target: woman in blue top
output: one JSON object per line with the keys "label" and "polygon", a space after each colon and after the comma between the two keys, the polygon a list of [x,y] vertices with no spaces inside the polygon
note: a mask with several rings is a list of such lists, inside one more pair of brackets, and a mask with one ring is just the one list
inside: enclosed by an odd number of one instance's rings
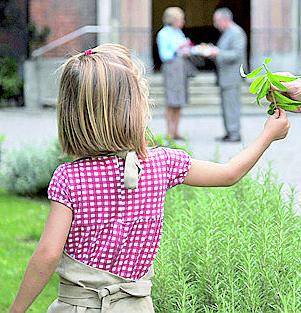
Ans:
{"label": "woman in blue top", "polygon": [[181,107],[187,103],[188,85],[187,74],[188,76],[188,61],[186,57],[189,55],[190,47],[190,40],[187,39],[181,29],[184,27],[184,12],[178,7],[169,7],[164,11],[163,18],[164,27],[159,32],[157,36],[157,41],[160,59],[163,63],[163,70],[167,108],[166,114],[167,122],[167,135],[174,139],[183,139],[179,134],[178,129]]}

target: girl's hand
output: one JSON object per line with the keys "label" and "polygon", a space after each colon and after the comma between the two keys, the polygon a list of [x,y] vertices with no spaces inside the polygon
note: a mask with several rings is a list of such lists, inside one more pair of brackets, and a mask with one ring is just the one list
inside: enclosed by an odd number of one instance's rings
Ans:
{"label": "girl's hand", "polygon": [[277,108],[275,112],[266,122],[264,128],[263,134],[266,135],[271,142],[277,140],[279,140],[285,138],[287,134],[290,127],[290,123],[289,122],[285,111],[279,108]]}

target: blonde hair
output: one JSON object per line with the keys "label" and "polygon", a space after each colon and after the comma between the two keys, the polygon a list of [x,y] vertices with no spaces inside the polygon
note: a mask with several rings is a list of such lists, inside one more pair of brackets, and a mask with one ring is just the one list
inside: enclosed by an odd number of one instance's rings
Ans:
{"label": "blonde hair", "polygon": [[141,65],[131,59],[129,50],[122,45],[104,44],[88,51],[91,53],[81,53],[69,58],[62,67],[62,74],[60,84],[58,102],[58,129],[59,141],[64,153],[79,158],[99,155],[104,152],[112,152],[133,150],[142,157],[147,157],[146,127],[149,116],[148,89],[143,73]]}
{"label": "blonde hair", "polygon": [[166,25],[172,25],[176,19],[180,18],[184,18],[185,15],[183,10],[179,7],[169,7],[164,11],[163,16],[163,23]]}

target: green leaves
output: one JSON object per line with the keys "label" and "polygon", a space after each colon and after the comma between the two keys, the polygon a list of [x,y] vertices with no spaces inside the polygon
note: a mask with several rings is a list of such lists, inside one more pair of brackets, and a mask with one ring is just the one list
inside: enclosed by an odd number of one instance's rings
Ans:
{"label": "green leaves", "polygon": [[277,101],[278,102],[286,104],[290,104],[301,105],[301,102],[293,100],[292,99],[285,96],[279,92],[278,91],[274,91],[274,95]]}
{"label": "green leaves", "polygon": [[301,104],[299,105],[297,105],[287,104],[282,103],[277,106],[281,107],[283,110],[290,111],[297,111],[301,109]]}
{"label": "green leaves", "polygon": [[[240,74],[243,78],[254,79],[250,86],[249,90],[251,94],[257,95],[256,98],[257,104],[261,106],[260,100],[267,96],[270,93],[269,101],[273,101],[271,105],[269,105],[268,112],[269,114],[273,114],[276,108],[279,107],[285,110],[293,111],[300,110],[301,106],[301,102],[290,99],[288,96],[283,94],[287,92],[287,88],[285,84],[293,81],[301,77],[292,75],[288,76],[280,74],[275,74],[270,71],[267,65],[271,62],[272,58],[266,58],[261,66],[255,69],[247,75],[243,69],[243,65],[240,66]],[[261,73],[265,70],[264,74]]]}
{"label": "green leaves", "polygon": [[283,91],[287,91],[287,88],[280,82],[281,81],[277,79],[275,75],[270,72],[268,72],[267,75],[267,77],[271,84],[278,88],[279,90]]}
{"label": "green leaves", "polygon": [[253,78],[254,78],[262,72],[263,68],[263,66],[260,67],[254,70],[250,73],[245,76],[250,79]]}
{"label": "green leaves", "polygon": [[258,105],[261,105],[260,100],[266,96],[270,88],[270,84],[268,80],[265,78],[264,84],[262,86],[260,90],[257,94],[257,98],[256,98]]}
{"label": "green leaves", "polygon": [[282,82],[290,82],[295,80],[301,77],[299,76],[287,76],[275,74],[273,74],[274,79],[275,79]]}
{"label": "green leaves", "polygon": [[255,94],[257,94],[261,89],[266,80],[264,76],[259,76],[261,77],[256,78],[251,84],[249,89],[250,93]]}

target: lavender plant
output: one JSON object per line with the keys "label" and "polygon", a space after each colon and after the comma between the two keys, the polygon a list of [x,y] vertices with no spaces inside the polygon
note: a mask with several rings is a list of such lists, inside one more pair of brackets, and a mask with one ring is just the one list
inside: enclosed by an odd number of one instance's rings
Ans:
{"label": "lavender plant", "polygon": [[167,201],[165,207],[165,221],[162,240],[159,253],[155,263],[155,273],[153,291],[153,297],[156,313],[294,313],[301,312],[301,272],[300,259],[301,237],[300,231],[301,218],[293,212],[296,201],[294,189],[289,197],[283,197],[283,185],[278,183],[273,176],[273,171],[260,173],[255,180],[249,176],[238,184],[230,188],[193,188],[185,186],[177,187],[167,195]]}
{"label": "lavender plant", "polygon": [[[301,101],[296,101],[290,98],[287,93],[287,87],[283,85],[283,82],[291,82],[301,77],[299,76],[289,76],[281,75],[273,73],[269,70],[268,65],[272,59],[270,58],[266,58],[261,66],[255,69],[251,72],[249,74],[245,74],[242,64],[240,68],[240,73],[243,78],[254,79],[249,88],[250,93],[255,94],[257,103],[260,107],[262,105],[261,100],[266,97],[271,101],[267,113],[272,115],[277,107],[281,108],[287,111],[297,111],[301,109]],[[272,88],[273,85],[276,88]]]}

